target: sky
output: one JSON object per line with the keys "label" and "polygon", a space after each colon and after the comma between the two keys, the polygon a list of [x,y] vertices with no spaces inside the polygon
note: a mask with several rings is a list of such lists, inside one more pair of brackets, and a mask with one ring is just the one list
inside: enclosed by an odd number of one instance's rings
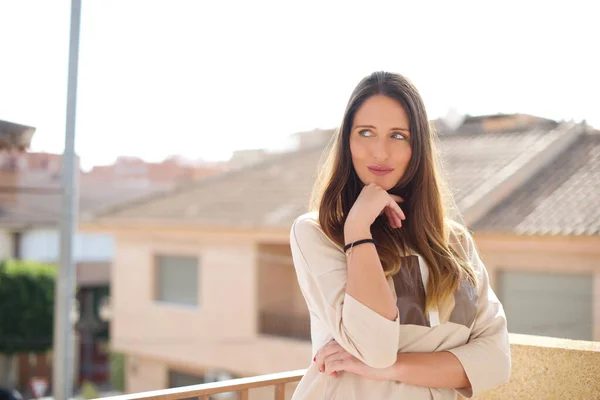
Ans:
{"label": "sky", "polygon": [[[345,1],[306,0],[301,2],[264,1],[136,0],[83,0],[79,60],[76,147],[84,168],[111,163],[120,155],[137,156],[149,161],[159,161],[176,154],[192,159],[227,160],[235,149],[278,147],[294,132],[337,127],[351,92],[362,77],[377,69],[403,73],[414,82],[424,99],[430,119],[445,116],[451,108],[469,115],[521,112],[559,120],[584,120],[600,129],[600,50],[595,7],[586,1],[550,2],[532,1]],[[37,127],[31,150],[61,153],[64,147],[69,36],[70,0],[0,0],[0,119]]]}

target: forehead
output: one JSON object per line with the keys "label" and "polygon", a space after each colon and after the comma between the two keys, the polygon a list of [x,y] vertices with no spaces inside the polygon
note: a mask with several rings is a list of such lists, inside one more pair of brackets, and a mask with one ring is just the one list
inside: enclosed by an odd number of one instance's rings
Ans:
{"label": "forehead", "polygon": [[402,105],[397,101],[389,97],[381,95],[377,95],[369,98],[359,107],[354,117],[353,125],[360,125],[365,124],[386,126],[402,128],[409,128],[409,122],[408,116]]}

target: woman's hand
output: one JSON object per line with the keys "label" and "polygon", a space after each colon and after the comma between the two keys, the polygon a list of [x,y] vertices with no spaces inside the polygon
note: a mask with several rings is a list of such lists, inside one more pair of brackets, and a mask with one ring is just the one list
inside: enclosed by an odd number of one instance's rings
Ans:
{"label": "woman's hand", "polygon": [[393,374],[392,368],[379,369],[368,366],[345,350],[334,340],[332,340],[317,352],[314,360],[321,372],[337,378],[339,372],[344,371],[365,377],[365,378],[382,381],[393,380]]}
{"label": "woman's hand", "polygon": [[[398,204],[404,200],[399,196],[389,194],[382,188],[374,183],[364,186],[351,209],[346,220],[344,230],[346,236],[354,236],[355,231],[363,235],[370,231],[370,227],[378,216],[385,213],[390,225],[394,228],[400,228],[402,225],[402,221],[406,218],[404,213]],[[354,240],[354,237],[350,240],[346,239],[348,242]]]}

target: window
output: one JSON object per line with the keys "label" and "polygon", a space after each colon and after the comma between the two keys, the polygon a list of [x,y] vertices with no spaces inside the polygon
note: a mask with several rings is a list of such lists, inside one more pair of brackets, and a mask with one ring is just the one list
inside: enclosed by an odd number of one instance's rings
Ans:
{"label": "window", "polygon": [[588,341],[593,340],[593,316],[594,298],[593,277],[589,274],[575,274],[535,272],[523,271],[503,271],[500,275],[498,295],[502,302],[507,316],[509,332]]}
{"label": "window", "polygon": [[170,256],[162,255],[156,257],[156,288],[155,299],[160,302],[172,303],[177,304],[195,306],[199,306],[199,296],[198,281],[199,267],[197,257],[179,256]]}

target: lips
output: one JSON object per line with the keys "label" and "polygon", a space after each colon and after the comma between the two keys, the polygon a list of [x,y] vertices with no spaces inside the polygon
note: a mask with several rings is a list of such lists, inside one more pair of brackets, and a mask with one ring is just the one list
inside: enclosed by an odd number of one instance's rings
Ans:
{"label": "lips", "polygon": [[391,168],[379,166],[368,166],[369,171],[374,174],[379,176],[386,175],[393,171],[393,169]]}

